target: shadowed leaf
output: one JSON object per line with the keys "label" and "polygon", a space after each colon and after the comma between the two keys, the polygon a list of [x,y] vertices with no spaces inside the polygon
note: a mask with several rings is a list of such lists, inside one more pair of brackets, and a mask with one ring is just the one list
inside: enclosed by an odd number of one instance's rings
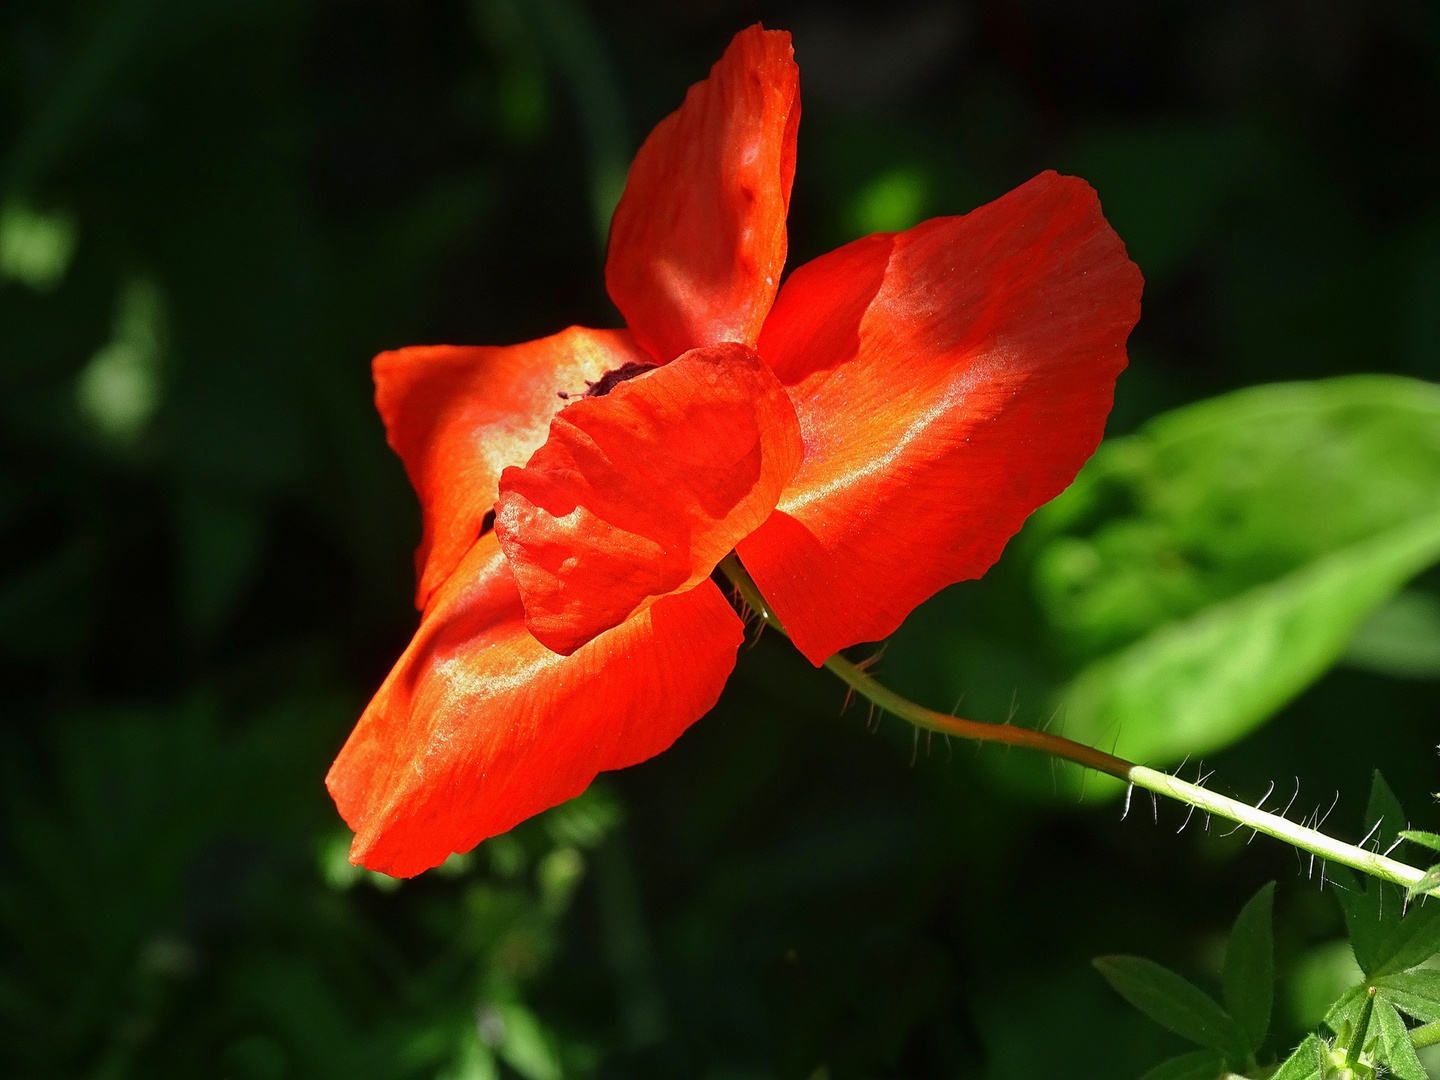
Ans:
{"label": "shadowed leaf", "polygon": [[1408,824],[1405,812],[1400,802],[1378,769],[1373,772],[1371,791],[1363,824],[1371,846],[1382,851],[1389,849],[1399,836],[1404,825]]}
{"label": "shadowed leaf", "polygon": [[1370,974],[1372,978],[1405,971],[1418,966],[1440,952],[1440,901],[1423,899],[1411,905],[1407,914],[1382,937],[1379,945],[1380,963]]}
{"label": "shadowed leaf", "polygon": [[1207,994],[1182,977],[1157,963],[1141,957],[1117,955],[1096,958],[1093,963],[1097,970],[1125,1000],[1157,1023],[1191,1041],[1219,1052],[1234,1066],[1241,1066],[1250,1056],[1246,1034],[1226,1012]]}
{"label": "shadowed leaf", "polygon": [[1274,881],[1261,888],[1239,913],[1228,944],[1223,973],[1224,1002],[1230,1014],[1248,1034],[1251,1050],[1258,1050],[1268,1033],[1273,1002],[1275,974],[1272,923]]}

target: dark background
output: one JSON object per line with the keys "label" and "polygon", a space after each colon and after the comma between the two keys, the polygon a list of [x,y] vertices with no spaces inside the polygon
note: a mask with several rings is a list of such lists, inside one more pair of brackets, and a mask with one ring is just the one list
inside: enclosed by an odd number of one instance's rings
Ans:
{"label": "dark background", "polygon": [[[1280,1046],[1315,1018],[1304,1003],[1335,969],[1336,912],[1284,847],[1186,830],[1174,808],[1091,808],[1018,794],[988,755],[919,741],[893,719],[872,730],[835,683],[771,637],[745,653],[720,706],[660,759],[602,779],[582,802],[399,888],[345,869],[343,829],[321,784],[328,762],[417,622],[410,602],[418,510],[370,402],[369,359],[379,349],[421,342],[511,343],[575,324],[618,325],[602,285],[603,223],[634,147],[750,21],[794,32],[804,109],[790,231],[791,266],[865,232],[972,209],[1048,166],[1089,178],[1148,281],[1110,432],[1184,403],[1255,383],[1365,371],[1440,377],[1440,44],[1432,8],[1386,0],[1160,2],[774,3],[542,0],[7,0],[0,8],[0,234],[29,235],[42,255],[0,254],[0,776],[0,1072],[35,1077],[702,1077],[1133,1077],[1180,1044],[1126,1009],[1087,964],[1097,952],[1144,952],[1205,981],[1233,912],[1265,879],[1279,878]],[[1349,836],[1377,764],[1414,812],[1437,787],[1435,685],[1339,669],[1214,765],[1236,792],[1302,776],[1302,802],[1341,800],[1332,822]],[[878,669],[921,700],[948,709],[946,667],[959,641],[1044,641],[1027,565],[1015,551],[984,581],[952,588],[912,617]],[[1039,722],[1017,670],[1018,722]]]}

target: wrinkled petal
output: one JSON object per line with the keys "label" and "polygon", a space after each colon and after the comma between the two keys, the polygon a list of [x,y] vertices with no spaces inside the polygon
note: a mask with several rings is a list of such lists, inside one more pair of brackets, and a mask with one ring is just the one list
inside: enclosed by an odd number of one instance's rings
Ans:
{"label": "wrinkled petal", "polygon": [[1030,513],[1065,488],[1100,440],[1130,331],[1138,318],[1142,276],[1103,217],[1094,191],[1082,181],[1047,172],[972,214],[927,222],[907,232],[866,237],[797,269],[781,292],[758,347],[794,400],[805,443],[805,460],[770,521],[738,546],[738,554],[802,651],[816,665],[840,648],[889,635],[916,605],[947,584],[982,575]]}
{"label": "wrinkled petal", "polygon": [[793,407],[772,372],[754,352],[736,342],[696,350],[615,387],[609,394],[576,402],[554,418],[547,441],[523,468],[510,468],[502,475],[495,530],[515,573],[531,633],[547,647],[566,655],[659,597],[692,587],[707,577],[735,543],[765,521],[799,465],[803,448]]}
{"label": "wrinkled petal", "polygon": [[436,594],[415,637],[370,704],[328,774],[327,785],[343,817],[355,832],[351,861],[395,876],[410,877],[583,791],[598,772],[636,764],[662,751],[716,702],[744,635],[740,622],[716,586],[707,580],[691,591],[665,599],[566,658],[536,643],[525,629],[519,596],[493,534],[485,535]]}
{"label": "wrinkled petal", "polygon": [[550,337],[508,347],[424,346],[384,352],[373,363],[377,406],[386,427],[388,442],[401,458],[422,505],[423,535],[417,553],[417,607],[421,608],[472,546],[496,500],[500,472],[509,465],[523,463],[545,439],[551,418],[566,404],[558,393],[585,393],[586,383],[627,362],[648,359],[626,332],[573,327]]}
{"label": "wrinkled petal", "polygon": [[786,255],[786,217],[795,167],[795,143],[799,117],[798,76],[788,33],[763,30],[758,24],[738,34],[706,80],[691,86],[682,107],[656,126],[637,154],[612,221],[606,272],[607,290],[640,344],[662,363],[692,348],[735,340],[753,346],[773,301]]}

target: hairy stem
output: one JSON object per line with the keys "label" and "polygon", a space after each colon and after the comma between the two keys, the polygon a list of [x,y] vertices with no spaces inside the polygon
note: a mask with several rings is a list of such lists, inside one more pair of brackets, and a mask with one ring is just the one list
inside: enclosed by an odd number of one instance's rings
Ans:
{"label": "hairy stem", "polygon": [[[1423,879],[1424,871],[1385,856],[1335,839],[1328,835],[1163,772],[1139,765],[1069,739],[1032,729],[967,720],[925,708],[892,691],[838,653],[826,660],[824,666],[859,694],[883,710],[923,730],[978,741],[1033,749],[1124,780],[1131,785],[1162,795],[1281,840],[1311,854],[1407,888]],[[738,590],[745,603],[769,625],[784,635],[783,626],[733,552],[721,562],[720,569]]]}

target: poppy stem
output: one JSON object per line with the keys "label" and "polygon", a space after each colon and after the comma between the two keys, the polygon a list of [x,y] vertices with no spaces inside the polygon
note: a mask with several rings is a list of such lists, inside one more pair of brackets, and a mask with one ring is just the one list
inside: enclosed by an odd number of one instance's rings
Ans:
{"label": "poppy stem", "polygon": [[[1034,729],[968,720],[925,708],[891,690],[838,652],[825,661],[824,666],[875,706],[921,729],[976,741],[1036,750],[1124,780],[1128,783],[1281,840],[1322,859],[1338,863],[1408,889],[1425,879],[1425,871],[1355,845],[1347,844],[1318,831],[1166,773],[1137,764],[1074,741]],[[720,569],[733,584],[748,607],[783,635],[786,631],[733,551],[720,564]]]}

